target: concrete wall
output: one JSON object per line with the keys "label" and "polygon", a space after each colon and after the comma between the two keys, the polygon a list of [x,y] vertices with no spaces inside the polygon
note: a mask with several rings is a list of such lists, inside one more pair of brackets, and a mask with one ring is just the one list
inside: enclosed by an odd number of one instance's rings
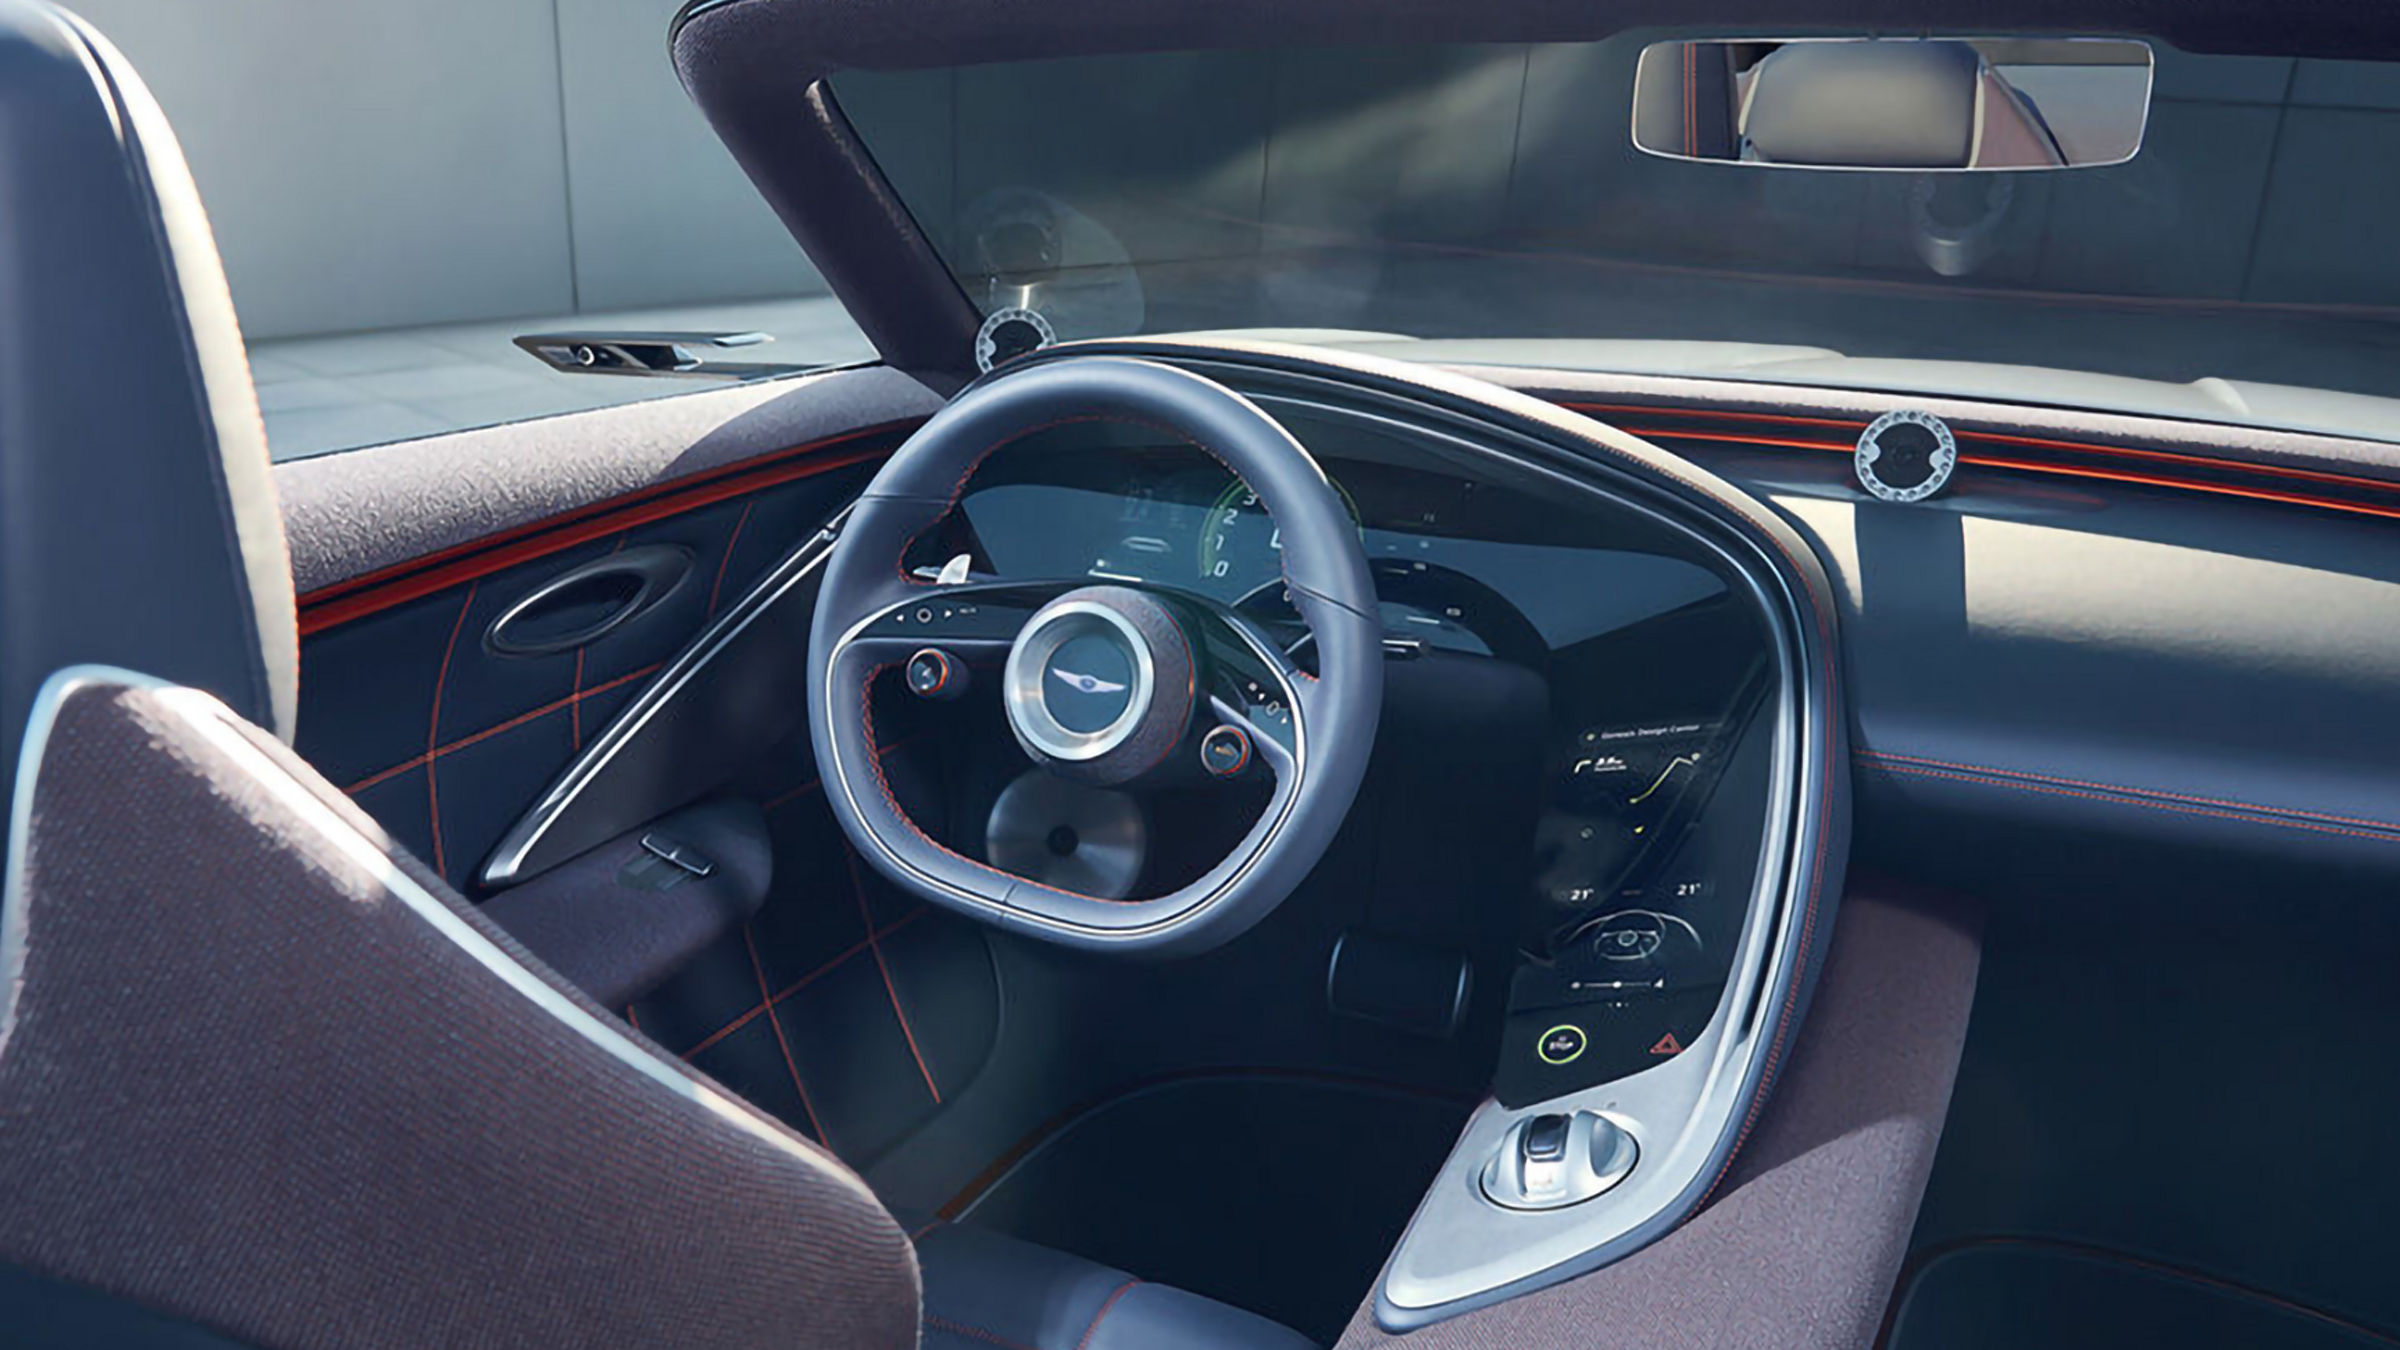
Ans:
{"label": "concrete wall", "polygon": [[[1911,175],[1773,173],[1669,163],[1634,152],[1627,131],[1638,36],[1594,44],[1206,53],[836,78],[837,90],[888,171],[962,270],[974,272],[996,189],[1035,190],[1098,224],[1156,284],[1169,264],[1323,246],[1514,242],[1632,260],[1928,276],[1909,239]],[[1978,283],[2021,289],[2302,303],[2400,304],[2389,225],[2400,213],[2400,64],[2193,56],[2161,48],[2150,134],[2132,164],[2020,179],[1997,252],[1973,274]],[[1237,306],[1221,322],[1259,322]]]}
{"label": "concrete wall", "polygon": [[128,53],[176,125],[213,220],[246,331],[252,339],[822,292],[822,283],[684,96],[668,60],[665,31],[676,0],[416,0],[396,5],[337,0],[71,0],[72,5]]}
{"label": "concrete wall", "polygon": [[[681,93],[664,46],[673,0],[74,0],[138,64],[179,128],[216,226],[246,327],[254,339],[822,293],[822,283]],[[1166,55],[841,79],[841,95],[923,223],[970,273],[978,240],[1026,187],[1074,208],[1096,262],[1218,259],[1347,240],[1476,241],[1509,236],[1624,257],[1922,274],[1898,225],[1909,217],[1900,179],[1844,175],[1698,174],[1632,153],[1625,140],[1635,36],[1601,44]],[[2387,223],[2400,213],[2400,67],[2162,54],[2152,135],[2132,165],[2024,181],[2001,247],[1976,280],[2009,287],[2298,302],[2400,303]],[[1122,319],[1103,297],[1091,321],[1106,330]],[[1288,284],[1320,289],[1343,282],[1310,273]]]}

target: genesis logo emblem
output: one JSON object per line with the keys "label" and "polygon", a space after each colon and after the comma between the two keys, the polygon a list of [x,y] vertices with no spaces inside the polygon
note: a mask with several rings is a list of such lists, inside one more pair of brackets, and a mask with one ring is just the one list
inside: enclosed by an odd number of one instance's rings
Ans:
{"label": "genesis logo emblem", "polygon": [[1125,683],[1107,681],[1091,675],[1052,668],[1049,673],[1055,679],[1073,689],[1086,694],[1112,694],[1122,692],[1128,687]]}
{"label": "genesis logo emblem", "polygon": [[1857,443],[1853,468],[1862,487],[1879,500],[1901,503],[1917,502],[1933,496],[1947,484],[1957,464],[1956,444],[1951,430],[1937,417],[1915,409],[1897,409],[1878,418],[1865,429]]}

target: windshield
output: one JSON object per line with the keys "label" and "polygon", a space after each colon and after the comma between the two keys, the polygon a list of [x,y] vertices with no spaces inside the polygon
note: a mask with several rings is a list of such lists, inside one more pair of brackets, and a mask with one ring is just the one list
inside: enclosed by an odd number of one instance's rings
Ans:
{"label": "windshield", "polygon": [[2113,167],[2005,174],[1785,170],[1661,159],[1634,149],[1629,132],[1635,64],[1651,33],[1586,44],[1424,46],[1132,55],[836,77],[835,96],[970,298],[982,309],[1035,308],[1063,338],[1236,329],[1453,362],[1663,373],[1991,397],[2400,439],[2400,202],[2400,65],[2157,53],[2155,99],[2138,155]]}

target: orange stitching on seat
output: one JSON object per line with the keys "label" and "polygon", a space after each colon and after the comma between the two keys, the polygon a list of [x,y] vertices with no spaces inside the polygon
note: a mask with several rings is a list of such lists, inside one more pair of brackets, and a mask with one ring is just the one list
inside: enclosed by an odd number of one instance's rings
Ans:
{"label": "orange stitching on seat", "polygon": [[819,1120],[792,1055],[789,1043],[775,1013],[757,948],[749,924],[745,922],[741,931],[762,999],[767,1001],[762,1004],[811,1128],[820,1144],[831,1147],[830,1139]]}
{"label": "orange stitching on seat", "polygon": [[911,1054],[935,1105],[941,1104],[942,1096],[915,1037],[874,930],[873,916],[868,908],[863,880],[859,874],[856,856],[845,848],[843,855],[861,917],[867,932],[866,941]]}
{"label": "orange stitching on seat", "polygon": [[342,789],[347,794],[354,794],[479,742],[650,675],[662,668],[664,663],[654,663],[575,694],[538,707],[436,747],[430,753],[419,755],[368,776]]}
{"label": "orange stitching on seat", "polygon": [[433,869],[436,874],[446,876],[436,777],[433,765],[438,739],[441,706],[448,671],[451,665],[457,640],[476,597],[479,583],[470,583],[446,645],[432,693],[426,756],[429,823]]}
{"label": "orange stitching on seat", "polygon": [[1881,767],[1888,773],[2065,796],[2108,804],[2122,805],[2356,838],[2382,843],[2400,842],[2400,827],[2385,827],[2394,833],[2379,833],[2264,814],[2210,809],[2138,795],[2139,790],[2107,789],[2107,793],[2072,789],[2043,782],[2014,779],[1990,773],[1956,773],[1885,760]]}
{"label": "orange stitching on seat", "polygon": [[1143,1282],[1137,1278],[1129,1279],[1112,1293],[1095,1314],[1085,1332],[1077,1343],[1076,1350],[1087,1350],[1102,1321],[1123,1296]]}

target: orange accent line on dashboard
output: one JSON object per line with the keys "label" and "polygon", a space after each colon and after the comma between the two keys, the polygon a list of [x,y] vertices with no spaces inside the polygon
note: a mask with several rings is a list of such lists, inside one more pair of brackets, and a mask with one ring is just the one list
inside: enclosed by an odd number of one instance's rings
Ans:
{"label": "orange accent line on dashboard", "polygon": [[2147,474],[1961,454],[1961,461],[1981,466],[2069,476],[2237,497],[2254,500],[2297,505],[2400,520],[2400,506],[2390,507],[2303,494]]}
{"label": "orange accent line on dashboard", "polygon": [[[2400,504],[2386,505],[2292,491],[2116,469],[2030,460],[1961,449],[1958,460],[1965,465],[2163,488],[2315,508],[2400,520]],[[2319,473],[2280,466],[2258,466],[2121,447],[2098,447],[2066,442],[2048,442],[2061,448],[2184,463],[2239,472],[2257,470],[2292,477],[2309,477],[2391,493],[2400,500],[2400,483]],[[1752,434],[1624,425],[1619,429],[1644,438],[1752,445],[1851,454],[1851,445]],[[1961,432],[1962,441],[2004,439]],[[2031,438],[2014,438],[2038,445]],[[1643,409],[1654,413],[1672,410]]]}
{"label": "orange accent line on dashboard", "polygon": [[1751,433],[1694,431],[1674,428],[1621,425],[1619,429],[1635,436],[1665,439],[1676,439],[1819,450],[1845,455],[1854,454],[1855,446],[1845,443],[1831,443],[1761,435]]}
{"label": "orange accent line on dashboard", "polygon": [[[1962,442],[1980,442],[2136,459],[2354,487],[2400,494],[2400,480],[2301,467],[2213,457],[2203,454],[1976,430],[1960,430],[1956,433]],[[1569,402],[1560,405],[1577,412],[1637,414],[1834,428],[1853,433],[1863,432],[1868,423],[1852,419],[1821,418],[1709,408]],[[1636,433],[1708,439],[1729,439],[1689,430]],[[1819,446],[1813,448],[1838,448],[1848,452],[1852,446]],[[1969,462],[1978,462],[1975,458],[1961,455]]]}
{"label": "orange accent line on dashboard", "polygon": [[1974,432],[1966,434],[1970,440],[2134,458],[2293,479],[2359,487],[2383,492],[2400,493],[2400,481],[2292,466],[2220,459],[2203,455],[2115,445],[2102,445],[2000,433]]}
{"label": "orange accent line on dashboard", "polygon": [[739,463],[722,470],[662,485],[518,527],[318,589],[300,598],[300,632],[303,637],[624,529],[687,512],[753,492],[883,457],[888,448],[877,445],[840,450],[859,441],[898,433],[918,425],[913,419],[864,428]]}
{"label": "orange accent line on dashboard", "polygon": [[1863,431],[1868,423],[1857,419],[1840,419],[1784,414],[1758,413],[1716,408],[1695,408],[1664,404],[1621,404],[1563,401],[1559,405],[1574,411],[1593,413],[1632,413],[1843,428],[1855,433]]}

